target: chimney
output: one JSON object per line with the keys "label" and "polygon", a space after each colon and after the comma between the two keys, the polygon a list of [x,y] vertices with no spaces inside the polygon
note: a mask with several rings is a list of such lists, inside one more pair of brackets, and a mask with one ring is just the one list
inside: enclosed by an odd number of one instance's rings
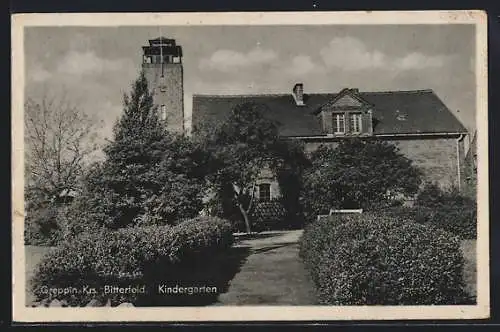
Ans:
{"label": "chimney", "polygon": [[304,106],[303,93],[303,83],[296,83],[293,88],[293,92],[292,94],[297,106]]}

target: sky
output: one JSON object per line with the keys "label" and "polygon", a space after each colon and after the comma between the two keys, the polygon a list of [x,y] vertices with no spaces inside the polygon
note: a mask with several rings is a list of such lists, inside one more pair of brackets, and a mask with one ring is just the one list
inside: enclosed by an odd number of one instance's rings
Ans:
{"label": "sky", "polygon": [[346,87],[369,91],[432,89],[465,126],[472,132],[475,128],[475,36],[474,25],[363,25],[267,26],[175,26],[151,27],[25,27],[24,49],[25,53],[25,97],[41,100],[44,96],[65,98],[85,112],[103,122],[101,136],[110,138],[113,125],[122,112],[123,93],[130,93],[132,83],[139,74],[142,58],[142,46],[148,44],[148,40],[162,35],[176,40],[183,48],[185,111],[189,128],[193,94],[225,94],[290,93],[295,82],[303,82],[305,93],[337,92]]}

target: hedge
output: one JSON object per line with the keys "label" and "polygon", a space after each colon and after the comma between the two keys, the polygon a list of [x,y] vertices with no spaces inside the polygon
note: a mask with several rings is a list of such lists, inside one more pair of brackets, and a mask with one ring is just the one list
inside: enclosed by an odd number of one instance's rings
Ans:
{"label": "hedge", "polygon": [[416,223],[409,220],[401,220],[381,214],[363,214],[361,215],[339,216],[318,220],[306,228],[301,241],[300,253],[317,289],[320,303],[332,305],[416,305],[463,304],[471,302],[465,291],[462,273],[464,262],[460,249],[459,239],[448,232],[426,225]]}
{"label": "hedge", "polygon": [[[210,259],[227,250],[232,243],[231,225],[227,220],[211,217],[200,217],[172,226],[149,226],[124,228],[115,231],[105,230],[94,232],[86,232],[66,241],[42,260],[37,267],[31,285],[37,300],[55,298],[66,301],[70,305],[84,305],[93,299],[104,303],[110,300],[113,305],[124,302],[138,303],[148,301],[147,296],[158,292],[154,289],[160,284],[166,282],[195,282],[196,269],[202,270],[210,264]],[[146,287],[146,295],[135,293],[122,293],[104,294],[105,285],[124,287],[134,285]],[[62,294],[54,294],[65,289],[69,292]]]}
{"label": "hedge", "polygon": [[405,220],[409,219],[421,224],[427,224],[447,231],[463,239],[476,239],[477,235],[477,211],[475,205],[459,205],[455,206],[438,206],[432,207],[426,206],[404,207],[399,207],[381,210],[379,213],[383,213],[391,216],[395,218],[400,218]]}

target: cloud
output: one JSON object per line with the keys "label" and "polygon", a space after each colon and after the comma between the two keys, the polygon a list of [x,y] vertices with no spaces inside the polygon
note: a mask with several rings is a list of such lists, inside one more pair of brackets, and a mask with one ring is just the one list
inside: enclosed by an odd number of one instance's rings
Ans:
{"label": "cloud", "polygon": [[320,55],[327,67],[332,68],[340,68],[346,70],[362,70],[370,68],[379,68],[384,66],[386,62],[386,55],[379,51],[375,50],[368,50],[366,46],[359,40],[351,37],[345,37],[341,38],[335,38],[331,40],[327,47],[320,50]]}
{"label": "cloud", "polygon": [[129,59],[118,59],[112,60],[99,57],[92,51],[79,52],[75,51],[70,51],[61,61],[55,70],[59,73],[73,75],[80,75],[100,73],[108,71],[118,71],[134,67]]}
{"label": "cloud", "polygon": [[417,52],[410,53],[400,57],[392,56],[376,49],[370,49],[360,40],[350,37],[339,37],[331,40],[327,47],[320,50],[320,55],[325,65],[331,69],[339,69],[349,71],[357,71],[373,69],[396,70],[409,70],[441,67],[449,60],[450,56],[444,55],[428,55]]}
{"label": "cloud", "polygon": [[315,64],[310,56],[304,55],[299,55],[294,57],[293,57],[290,63],[288,68],[286,68],[288,72],[292,75],[298,76],[305,75],[311,73],[320,69],[318,64]]}
{"label": "cloud", "polygon": [[32,69],[27,71],[27,79],[28,81],[39,82],[43,82],[47,80],[52,77],[51,73],[42,67],[38,65],[37,65]]}
{"label": "cloud", "polygon": [[244,53],[232,50],[219,50],[213,53],[210,57],[200,60],[200,69],[205,70],[218,70],[224,72],[232,72],[243,68],[247,68],[258,65],[267,64],[277,60],[278,56],[273,50],[267,50],[259,48],[255,48],[247,53]]}
{"label": "cloud", "polygon": [[438,68],[443,66],[449,57],[447,56],[431,56],[420,53],[413,52],[399,59],[396,59],[394,62],[395,67],[402,70],[420,69],[429,68]]}

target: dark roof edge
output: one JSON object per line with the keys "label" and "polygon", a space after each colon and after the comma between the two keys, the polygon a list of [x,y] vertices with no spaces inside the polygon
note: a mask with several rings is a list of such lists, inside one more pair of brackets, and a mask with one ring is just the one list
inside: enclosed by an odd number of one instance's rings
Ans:
{"label": "dark roof edge", "polygon": [[[254,94],[210,94],[196,93],[192,94],[193,98],[197,97],[218,98],[226,98],[249,97],[260,97],[281,96],[279,97],[286,96],[291,96],[291,93],[286,93],[282,92],[280,93]],[[359,94],[388,94],[403,93],[407,94],[412,93],[435,93],[433,89],[420,89],[418,90],[408,90],[374,91],[359,91]],[[339,93],[337,92],[312,93],[304,92],[305,95],[335,95]]]}
{"label": "dark roof edge", "polygon": [[[359,136],[361,138],[393,138],[418,137],[422,138],[429,137],[427,138],[440,137],[459,137],[462,135],[466,135],[468,134],[467,130],[462,132],[439,132],[417,133],[374,133],[373,135],[369,135]],[[317,135],[313,136],[283,136],[284,138],[293,139],[299,139],[314,140],[318,139],[322,140],[327,139],[333,139],[331,140],[349,138],[356,137],[358,136],[346,136],[324,135]]]}

